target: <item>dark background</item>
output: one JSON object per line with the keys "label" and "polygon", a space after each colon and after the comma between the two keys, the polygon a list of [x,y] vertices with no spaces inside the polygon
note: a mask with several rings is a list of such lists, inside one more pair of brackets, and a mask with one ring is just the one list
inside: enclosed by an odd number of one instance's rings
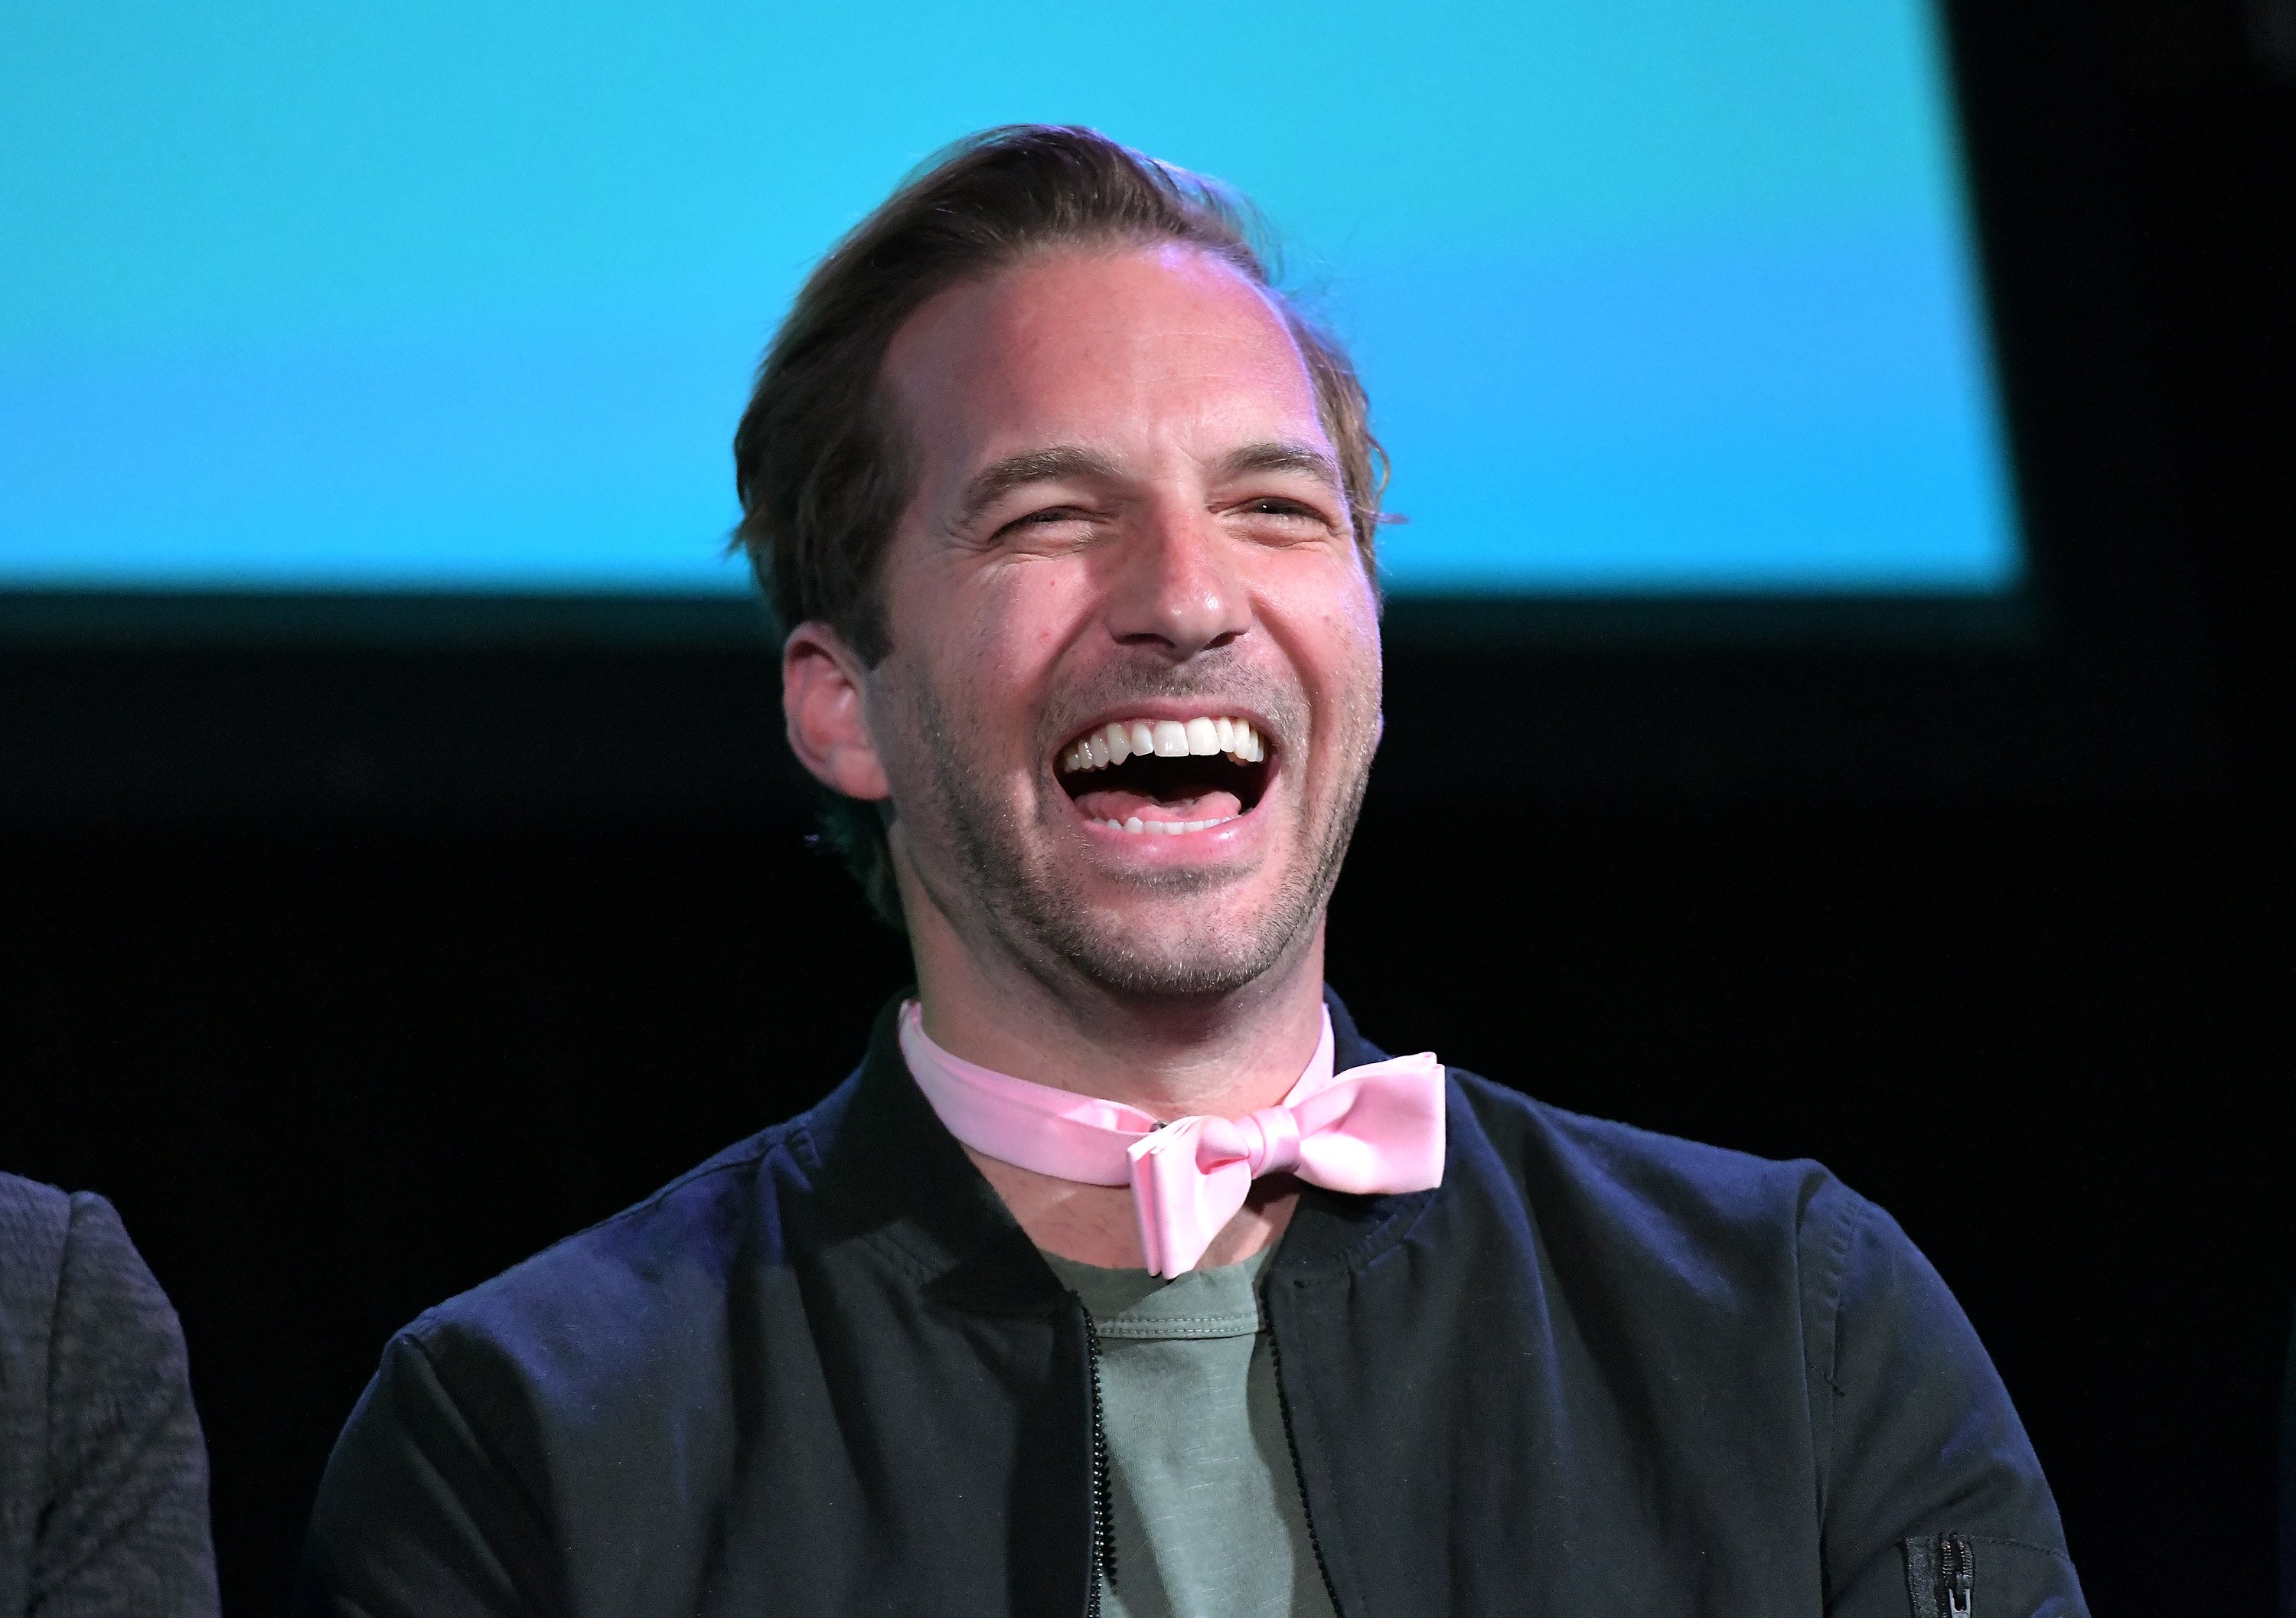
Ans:
{"label": "dark background", "polygon": [[[1894,1211],[1958,1290],[2026,1415],[2098,1613],[2273,1611],[2274,1428],[2296,1281],[2291,1042],[2292,445],[2296,445],[2296,4],[2120,3],[1956,8],[1954,37],[2037,578],[2013,611],[1976,616],[1945,604],[1559,605],[1518,615],[1411,604],[1390,614],[1390,736],[1332,919],[1331,974],[1374,1040],[1441,1055],[1563,1105],[1774,1155],[1814,1155]],[[813,1099],[844,1073],[904,955],[805,841],[806,807],[776,743],[773,660],[742,614],[492,604],[69,602],[0,600],[0,1166],[111,1196],[183,1315],[214,1461],[217,1546],[232,1611],[277,1606],[324,1453],[389,1332],[416,1313]]]}

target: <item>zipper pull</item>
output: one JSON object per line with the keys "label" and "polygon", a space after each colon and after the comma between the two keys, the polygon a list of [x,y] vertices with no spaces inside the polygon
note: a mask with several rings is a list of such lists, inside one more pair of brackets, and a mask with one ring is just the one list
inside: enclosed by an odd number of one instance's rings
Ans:
{"label": "zipper pull", "polygon": [[1942,1606],[1947,1618],[1971,1618],[1973,1596],[1973,1550],[1966,1538],[1959,1533],[1948,1533],[1939,1537],[1939,1578]]}

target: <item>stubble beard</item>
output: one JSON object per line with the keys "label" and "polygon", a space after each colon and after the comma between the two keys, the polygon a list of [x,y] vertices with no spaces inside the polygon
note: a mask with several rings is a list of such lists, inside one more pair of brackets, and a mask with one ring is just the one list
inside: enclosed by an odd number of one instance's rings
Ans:
{"label": "stubble beard", "polygon": [[1240,924],[1218,923],[1208,914],[1211,899],[1229,879],[1218,873],[1179,872],[1134,877],[1138,886],[1183,908],[1193,893],[1206,896],[1205,924],[1159,930],[1154,939],[1128,936],[1116,918],[1096,909],[1054,877],[1042,854],[1068,828],[1053,824],[1059,804],[1047,801],[1037,824],[1030,824],[980,770],[934,693],[913,691],[929,784],[929,813],[954,854],[964,895],[934,895],[933,899],[955,920],[951,905],[967,899],[996,941],[1050,987],[1071,973],[1119,998],[1202,1001],[1234,993],[1269,973],[1318,922],[1333,890],[1360,810],[1377,732],[1376,720],[1351,713],[1338,791],[1291,855],[1275,894]]}

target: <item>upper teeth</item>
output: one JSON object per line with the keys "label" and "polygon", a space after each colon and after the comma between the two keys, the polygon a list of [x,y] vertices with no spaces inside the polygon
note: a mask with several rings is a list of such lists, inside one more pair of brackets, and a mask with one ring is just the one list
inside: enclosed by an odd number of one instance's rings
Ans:
{"label": "upper teeth", "polygon": [[1225,717],[1199,717],[1185,721],[1138,719],[1111,722],[1071,743],[1061,757],[1060,768],[1066,771],[1091,770],[1121,762],[1134,755],[1169,757],[1227,753],[1242,762],[1258,762],[1266,757],[1264,743],[1250,721]]}

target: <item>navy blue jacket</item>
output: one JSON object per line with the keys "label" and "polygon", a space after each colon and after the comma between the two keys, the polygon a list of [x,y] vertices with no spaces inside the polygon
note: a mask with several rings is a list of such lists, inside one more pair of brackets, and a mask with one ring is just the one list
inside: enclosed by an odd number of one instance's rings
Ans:
{"label": "navy blue jacket", "polygon": [[[1364,1198],[1306,1188],[1266,1277],[1279,1384],[1316,1552],[1342,1618],[1419,1618],[1439,1614],[1802,1615],[2067,1614],[2085,1612],[2043,1474],[1988,1359],[1944,1285],[1889,1217],[1809,1162],[1774,1163],[1564,1113],[1453,1071],[1446,1180],[1433,1192]],[[1103,1499],[1086,1318],[916,1091],[899,1059],[888,1009],[861,1068],[816,1109],[719,1154],[644,1202],[423,1316],[394,1340],[332,1456],[315,1514],[296,1607],[303,1614],[1062,1614],[1091,1610]],[[1341,1065],[1379,1060],[1333,1001]]]}

